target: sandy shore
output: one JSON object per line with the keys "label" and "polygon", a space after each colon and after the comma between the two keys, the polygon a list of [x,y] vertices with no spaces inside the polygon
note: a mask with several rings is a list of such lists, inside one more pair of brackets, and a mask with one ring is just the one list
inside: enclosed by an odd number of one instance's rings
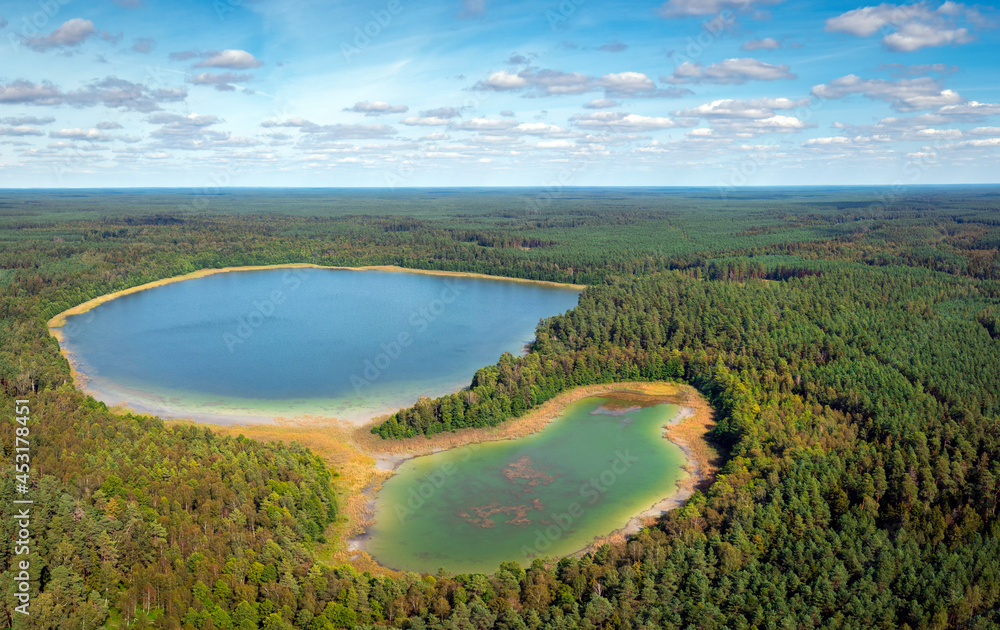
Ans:
{"label": "sandy shore", "polygon": [[607,542],[624,541],[626,537],[654,524],[662,513],[682,505],[697,488],[707,488],[716,473],[718,455],[704,438],[714,424],[711,406],[691,386],[668,383],[630,382],[579,387],[563,393],[522,417],[510,420],[496,427],[463,430],[429,437],[420,436],[404,440],[385,440],[370,433],[370,427],[385,419],[380,417],[363,427],[328,418],[279,419],[277,425],[213,426],[213,430],[224,435],[243,435],[254,439],[296,441],[314,450],[337,472],[343,518],[331,528],[328,537],[331,541],[320,555],[322,560],[332,564],[350,562],[359,569],[391,574],[395,572],[378,564],[365,550],[368,537],[366,533],[374,521],[377,493],[399,466],[412,458],[454,448],[473,448],[485,442],[515,439],[540,431],[569,405],[587,397],[616,394],[678,404],[681,410],[664,429],[664,437],[675,443],[685,452],[687,475],[672,488],[664,488],[664,498],[613,532],[595,539],[581,553]]}
{"label": "sandy shore", "polygon": [[[613,532],[594,539],[582,553],[606,542],[624,541],[626,537],[655,522],[662,513],[683,504],[697,488],[706,488],[714,477],[718,456],[704,437],[714,424],[711,407],[691,386],[668,383],[630,382],[579,387],[563,393],[522,417],[510,420],[496,427],[470,429],[428,437],[420,436],[404,440],[384,440],[370,433],[370,428],[386,418],[376,418],[362,428],[341,420],[320,417],[278,418],[274,425],[209,426],[220,435],[240,435],[259,440],[296,441],[310,448],[324,459],[335,473],[342,516],[326,534],[330,542],[318,552],[319,559],[330,564],[350,563],[360,570],[384,574],[397,574],[393,570],[378,564],[365,550],[368,539],[366,532],[374,521],[377,495],[382,485],[405,462],[415,457],[456,448],[473,448],[486,442],[519,438],[540,431],[569,405],[584,398],[609,394],[626,394],[630,397],[644,396],[650,399],[681,405],[681,411],[665,428],[664,437],[679,445],[685,453],[687,475],[673,488],[665,488],[664,498]],[[191,421],[169,421],[173,423],[187,423]]]}
{"label": "sandy shore", "polygon": [[684,400],[691,396],[699,396],[695,390],[686,386],[669,383],[626,382],[583,386],[562,393],[521,417],[509,420],[495,427],[464,429],[454,433],[443,433],[400,440],[386,440],[370,433],[370,427],[387,418],[376,418],[373,422],[357,431],[354,438],[360,448],[376,457],[403,456],[403,460],[444,450],[490,441],[516,439],[540,431],[569,405],[585,398],[612,393],[647,396],[686,407]]}
{"label": "sandy shore", "polygon": [[66,317],[85,313],[99,305],[120,297],[176,282],[204,277],[220,273],[239,271],[253,271],[277,269],[296,269],[305,268],[359,271],[389,271],[441,276],[461,277],[503,281],[509,281],[583,290],[586,285],[560,283],[556,282],[496,276],[466,272],[413,269],[389,265],[353,267],[325,266],[308,263],[289,263],[285,264],[260,266],[241,266],[221,268],[204,269],[182,275],[155,281],[97,297],[59,313],[50,319],[47,324],[50,329],[62,327],[66,322]]}
{"label": "sandy shore", "polygon": [[713,410],[700,395],[696,394],[685,401],[688,406],[682,407],[679,414],[665,427],[664,437],[677,445],[684,453],[686,459],[685,470],[688,474],[679,481],[673,494],[664,498],[646,510],[632,518],[624,527],[614,532],[601,543],[624,538],[654,524],[664,513],[681,506],[699,489],[705,492],[714,478],[720,463],[718,453],[705,439],[707,434],[715,424]]}

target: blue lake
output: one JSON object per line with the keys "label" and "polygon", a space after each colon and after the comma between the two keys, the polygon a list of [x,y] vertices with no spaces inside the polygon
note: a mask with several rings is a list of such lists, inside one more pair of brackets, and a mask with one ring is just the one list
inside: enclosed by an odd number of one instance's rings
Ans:
{"label": "blue lake", "polygon": [[519,353],[532,339],[539,320],[575,307],[580,292],[576,289],[495,279],[452,277],[388,271],[297,268],[226,272],[164,285],[111,300],[83,314],[70,316],[62,329],[63,343],[82,379],[79,385],[100,400],[167,417],[186,417],[215,422],[237,422],[306,415],[338,417],[357,423],[413,403],[420,395],[436,396],[468,386],[476,369],[495,362],[503,352]]}

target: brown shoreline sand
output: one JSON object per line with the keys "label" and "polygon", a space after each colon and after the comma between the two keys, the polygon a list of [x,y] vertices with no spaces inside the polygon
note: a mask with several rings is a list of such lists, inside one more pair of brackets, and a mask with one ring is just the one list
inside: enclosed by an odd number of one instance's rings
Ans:
{"label": "brown shoreline sand", "polygon": [[664,436],[679,446],[687,457],[686,474],[672,489],[666,489],[664,498],[611,533],[596,538],[580,554],[605,543],[622,541],[644,527],[654,525],[661,514],[682,505],[698,489],[707,489],[714,477],[718,464],[718,455],[705,438],[714,423],[712,408],[692,386],[670,383],[628,382],[584,386],[565,392],[519,418],[509,420],[496,427],[469,429],[429,437],[419,436],[403,440],[385,440],[370,433],[370,427],[386,418],[381,417],[362,427],[329,418],[278,419],[275,425],[209,426],[219,434],[266,440],[298,441],[320,455],[339,476],[342,519],[332,526],[327,536],[331,541],[317,556],[330,564],[350,563],[360,570],[388,574],[398,572],[378,564],[365,550],[366,532],[374,520],[376,496],[382,485],[402,463],[412,458],[454,448],[471,447],[489,441],[516,439],[537,432],[558,416],[565,407],[584,398],[609,394],[625,394],[678,405],[682,410],[664,430]]}
{"label": "brown shoreline sand", "polygon": [[176,282],[236,271],[253,271],[279,269],[301,269],[305,268],[362,271],[388,271],[443,276],[476,278],[481,279],[539,284],[549,286],[579,289],[585,289],[585,285],[570,284],[547,281],[497,276],[467,272],[459,272],[439,270],[428,270],[405,268],[392,265],[351,267],[335,266],[326,266],[309,263],[287,263],[287,264],[252,266],[240,266],[221,268],[203,269],[190,273],[154,281],[97,297],[59,313],[50,319],[47,324],[50,329],[63,326],[67,316],[85,313],[99,305],[116,298]]}

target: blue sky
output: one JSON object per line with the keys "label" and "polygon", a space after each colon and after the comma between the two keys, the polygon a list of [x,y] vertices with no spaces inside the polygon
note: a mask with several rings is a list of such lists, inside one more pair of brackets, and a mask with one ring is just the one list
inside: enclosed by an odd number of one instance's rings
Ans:
{"label": "blue sky", "polygon": [[747,185],[996,183],[1000,169],[1000,12],[995,6],[939,2],[871,4],[782,0],[681,0],[603,3],[587,0],[541,2],[372,0],[363,3],[296,0],[38,0],[0,3],[0,187],[213,186],[425,186]]}

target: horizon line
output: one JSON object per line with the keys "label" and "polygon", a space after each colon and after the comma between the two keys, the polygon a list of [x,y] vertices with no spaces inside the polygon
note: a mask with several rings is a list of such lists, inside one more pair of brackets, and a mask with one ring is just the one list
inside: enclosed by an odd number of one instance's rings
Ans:
{"label": "horizon line", "polygon": [[949,183],[911,184],[891,183],[863,184],[786,184],[731,186],[707,185],[611,185],[573,186],[530,185],[458,186],[449,185],[429,186],[229,186],[222,187],[212,186],[95,186],[73,187],[0,187],[0,192],[47,191],[98,191],[102,190],[167,191],[198,191],[204,195],[223,195],[227,191],[258,190],[375,190],[383,191],[403,190],[544,190],[550,192],[570,190],[622,189],[641,190],[747,190],[840,188],[844,189],[883,188],[889,187],[900,189],[919,188],[982,187],[1000,186],[1000,182],[970,183]]}

